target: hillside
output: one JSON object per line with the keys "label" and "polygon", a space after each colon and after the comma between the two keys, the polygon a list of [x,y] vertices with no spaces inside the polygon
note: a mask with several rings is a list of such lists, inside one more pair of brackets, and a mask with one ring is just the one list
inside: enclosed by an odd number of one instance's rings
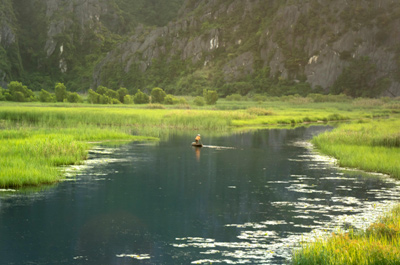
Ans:
{"label": "hillside", "polygon": [[[400,2],[388,0],[373,1],[361,0],[356,1],[336,0],[327,1],[315,0],[302,1],[254,0],[204,0],[168,1],[168,5],[161,1],[137,1],[121,0],[80,0],[74,1],[48,0],[44,1],[30,0],[31,8],[22,0],[4,0],[0,11],[10,14],[5,8],[11,8],[4,3],[13,3],[15,16],[2,17],[1,28],[2,35],[0,56],[5,56],[14,64],[0,65],[4,81],[15,79],[22,80],[35,90],[44,85],[50,88],[55,81],[64,81],[69,89],[82,91],[102,85],[115,89],[126,87],[133,92],[138,89],[147,90],[158,85],[173,94],[200,94],[204,88],[216,89],[221,96],[236,93],[266,93],[270,95],[304,94],[315,92],[345,93],[352,96],[400,96],[400,45],[398,41],[400,34]],[[11,32],[14,37],[4,41],[3,32]],[[20,29],[14,31],[17,24]]]}

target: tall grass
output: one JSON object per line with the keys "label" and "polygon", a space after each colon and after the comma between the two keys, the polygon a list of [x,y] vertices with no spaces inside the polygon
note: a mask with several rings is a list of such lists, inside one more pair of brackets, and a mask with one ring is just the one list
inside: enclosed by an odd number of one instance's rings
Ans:
{"label": "tall grass", "polygon": [[[6,151],[19,143],[29,149],[29,146],[43,146],[42,150],[50,150],[48,145],[45,149],[46,143],[65,151],[57,153],[53,153],[53,157],[38,161],[35,156],[45,158],[48,151],[39,152],[33,155],[29,152],[24,153],[22,147],[16,148],[17,152],[1,163],[0,186],[11,186],[31,185],[42,182],[51,182],[57,179],[58,171],[53,168],[59,165],[76,163],[86,156],[80,152],[81,148],[88,150],[87,142],[110,140],[143,140],[147,138],[132,137],[132,132],[139,132],[149,135],[160,137],[160,130],[187,130],[225,132],[234,127],[246,127],[268,125],[291,125],[315,122],[367,119],[378,116],[393,114],[393,110],[380,105],[373,108],[353,105],[349,102],[342,103],[334,102],[294,104],[290,101],[280,102],[264,102],[260,104],[252,102],[229,102],[223,101],[216,106],[199,109],[152,108],[146,110],[146,106],[104,106],[61,104],[43,104],[31,103],[27,104],[7,103],[0,102],[0,144],[4,147],[0,153],[2,157],[6,155]],[[390,135],[368,138],[374,148],[379,148],[392,145],[398,146],[398,136],[394,128]],[[29,175],[37,176],[35,181],[28,181],[14,180],[14,178],[27,179]],[[386,164],[392,164],[396,156],[388,153],[387,157],[394,157]],[[400,175],[396,169],[384,172],[396,175]],[[360,140],[358,136],[347,140],[353,143]],[[39,164],[43,165],[42,170],[49,173],[39,173]],[[52,177],[42,181],[44,174]],[[77,150],[65,147],[67,145],[75,146]],[[342,142],[333,143],[339,147]],[[218,110],[222,107],[228,110]],[[28,166],[28,160],[33,162]],[[346,152],[345,147],[340,147]],[[362,150],[354,152],[366,152]]]}
{"label": "tall grass", "polygon": [[312,140],[313,144],[322,152],[338,159],[339,165],[346,167],[358,168],[363,170],[384,173],[400,179],[400,120],[396,119],[389,119],[387,120],[373,121],[369,123],[357,124],[349,124],[343,125],[333,131],[322,134],[316,137]]}
{"label": "tall grass", "polygon": [[344,234],[334,234],[327,239],[321,239],[314,243],[305,245],[299,250],[294,252],[292,264],[304,265],[309,264],[317,264],[322,265],[327,264],[331,265],[338,264],[360,265],[379,264],[400,264],[400,206],[399,206],[379,222],[372,225],[365,231],[357,232],[352,231]]}
{"label": "tall grass", "polygon": [[0,188],[8,188],[12,187],[16,188],[24,186],[34,186],[42,184],[48,184],[58,182],[62,173],[60,166],[75,164],[79,164],[86,158],[91,145],[88,141],[117,140],[137,140],[141,141],[146,140],[152,140],[155,138],[147,137],[133,136],[117,130],[108,128],[104,129],[91,127],[85,127],[61,129],[42,128],[36,129],[28,127],[23,127],[17,130],[0,130]]}

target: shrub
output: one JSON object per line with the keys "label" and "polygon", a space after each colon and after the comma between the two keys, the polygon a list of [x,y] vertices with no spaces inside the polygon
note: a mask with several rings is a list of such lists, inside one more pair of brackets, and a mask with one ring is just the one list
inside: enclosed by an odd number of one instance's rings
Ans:
{"label": "shrub", "polygon": [[125,95],[123,99],[123,103],[126,104],[132,104],[134,103],[133,100],[132,96],[130,95]]}
{"label": "shrub", "polygon": [[96,92],[100,95],[106,95],[106,94],[108,90],[108,88],[103,86],[98,86],[96,90]]}
{"label": "shrub", "polygon": [[95,90],[89,89],[88,94],[89,94],[88,97],[88,102],[94,104],[99,104],[100,102],[100,96],[102,96],[94,91]]}
{"label": "shrub", "polygon": [[106,95],[100,95],[100,102],[98,103],[103,104],[112,104],[112,98]]}
{"label": "shrub", "polygon": [[153,88],[151,92],[151,102],[154,103],[163,103],[166,96],[166,94],[162,88],[156,87],[157,88]]}
{"label": "shrub", "polygon": [[268,100],[266,99],[268,99],[266,95],[256,94],[252,97],[252,99],[253,101],[258,102],[264,102]]}
{"label": "shrub", "polygon": [[63,102],[65,98],[66,100],[68,95],[68,93],[67,95],[66,86],[62,83],[57,83],[55,86],[55,95],[57,102]]}
{"label": "shrub", "polygon": [[39,95],[39,98],[40,102],[55,102],[56,100],[55,95],[43,89],[41,89],[41,91]]}
{"label": "shrub", "polygon": [[9,100],[20,102],[30,101],[34,101],[35,99],[33,92],[20,82],[14,81],[13,81],[8,84],[9,95],[6,95],[6,98]]}
{"label": "shrub", "polygon": [[[121,87],[117,90],[118,96],[118,98],[120,102],[124,102],[124,100],[125,96],[129,95],[128,89],[126,88]],[[126,102],[125,104],[127,104]]]}
{"label": "shrub", "polygon": [[25,98],[24,94],[22,92],[18,91],[14,93],[14,101],[19,102],[24,102],[26,101]]}
{"label": "shrub", "polygon": [[227,101],[240,101],[242,100],[242,96],[239,94],[231,94],[233,95],[228,95],[226,98]]}
{"label": "shrub", "polygon": [[119,102],[119,94],[115,91],[111,89],[107,89],[106,93],[104,94],[107,96],[113,99],[117,99]]}
{"label": "shrub", "polygon": [[150,99],[149,101],[149,97],[148,95],[144,93],[139,89],[137,93],[135,95],[133,100],[135,104],[145,104],[149,103]]}
{"label": "shrub", "polygon": [[0,101],[5,101],[6,100],[5,91],[1,86],[0,88]]}
{"label": "shrub", "polygon": [[78,93],[74,92],[72,93],[68,93],[67,97],[67,101],[71,103],[76,103],[83,102],[82,98]]}
{"label": "shrub", "polygon": [[164,98],[164,102],[163,103],[167,105],[185,104],[187,104],[187,103],[186,99],[182,98],[177,98],[170,94],[169,94]]}
{"label": "shrub", "polygon": [[205,102],[203,97],[198,96],[196,97],[195,98],[193,102],[196,106],[204,106]]}
{"label": "shrub", "polygon": [[203,92],[203,96],[206,104],[209,105],[215,105],[218,99],[218,95],[216,91],[204,89]]}

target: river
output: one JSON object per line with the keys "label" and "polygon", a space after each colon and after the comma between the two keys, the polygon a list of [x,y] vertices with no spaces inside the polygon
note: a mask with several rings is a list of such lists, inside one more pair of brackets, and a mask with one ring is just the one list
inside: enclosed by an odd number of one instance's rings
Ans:
{"label": "river", "polygon": [[0,263],[7,265],[45,264],[100,265],[153,264],[286,264],[294,248],[298,247],[300,242],[323,236],[334,231],[352,228],[364,228],[399,201],[400,191],[398,183],[388,177],[354,171],[347,171],[336,167],[333,160],[315,153],[307,142],[313,136],[330,128],[322,126],[312,126],[289,130],[283,129],[258,130],[250,132],[239,132],[221,136],[202,133],[204,147],[199,150],[190,146],[196,133],[170,133],[168,140],[157,143],[131,143],[115,148],[98,146],[90,152],[90,158],[84,166],[67,168],[69,172],[76,171],[76,175],[54,186],[19,191],[5,190],[0,191]]}

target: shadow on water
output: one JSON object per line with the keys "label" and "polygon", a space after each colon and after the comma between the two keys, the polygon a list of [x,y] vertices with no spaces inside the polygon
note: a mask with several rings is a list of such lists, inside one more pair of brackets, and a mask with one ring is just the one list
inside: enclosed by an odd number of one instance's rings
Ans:
{"label": "shadow on water", "polygon": [[90,159],[83,169],[75,168],[76,179],[64,182],[51,190],[40,192],[41,196],[22,194],[4,196],[0,191],[0,253],[3,264],[199,264],[285,264],[290,257],[291,252],[301,240],[311,240],[340,228],[344,229],[349,227],[364,228],[398,201],[400,191],[396,182],[381,176],[362,176],[357,172],[347,173],[335,167],[334,161],[313,152],[307,142],[311,137],[330,128],[313,126],[308,128],[302,127],[291,130],[259,130],[251,132],[238,132],[227,135],[201,133],[204,146],[200,148],[192,148],[191,143],[197,133],[169,132],[168,139],[155,144],[127,144],[117,148],[99,147],[91,151]]}

